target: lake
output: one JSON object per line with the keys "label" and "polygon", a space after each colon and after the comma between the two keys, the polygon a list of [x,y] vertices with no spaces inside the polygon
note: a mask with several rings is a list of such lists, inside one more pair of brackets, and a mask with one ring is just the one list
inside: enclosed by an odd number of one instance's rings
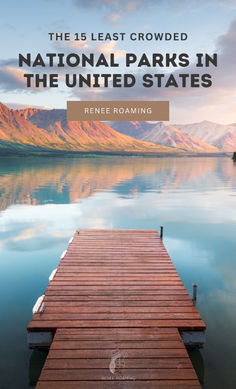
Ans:
{"label": "lake", "polygon": [[205,389],[232,389],[236,387],[236,338],[235,334],[236,324],[236,164],[229,158],[151,158],[129,157],[73,158],[0,158],[0,231],[1,235],[0,250],[0,305],[1,309],[0,322],[1,349],[0,384],[1,389],[22,389],[34,387],[46,356],[46,352],[28,350],[26,339],[26,327],[32,316],[32,308],[38,296],[42,295],[48,283],[48,276],[58,264],[61,252],[65,250],[69,240],[76,228],[124,228],[159,229],[160,225],[164,225],[164,243],[188,291],[192,295],[192,282],[199,284],[197,306],[207,326],[207,341],[204,349],[200,351],[191,351],[190,356]]}

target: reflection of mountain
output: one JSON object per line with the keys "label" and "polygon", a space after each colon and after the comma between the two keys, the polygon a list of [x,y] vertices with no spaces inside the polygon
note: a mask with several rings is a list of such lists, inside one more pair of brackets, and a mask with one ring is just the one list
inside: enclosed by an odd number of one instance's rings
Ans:
{"label": "reflection of mountain", "polygon": [[69,159],[47,158],[7,159],[2,159],[0,170],[0,185],[1,211],[13,204],[21,203],[32,205],[52,203],[72,203],[78,199],[90,197],[95,193],[116,186],[120,187],[115,189],[119,192],[125,186],[127,192],[133,195],[151,190],[179,187],[200,178],[204,179],[211,170],[217,172],[215,180],[219,174],[232,179],[232,171],[228,172],[229,167],[233,169],[233,164],[224,163],[225,159],[219,165],[219,159],[213,158],[178,158],[174,159],[166,158],[157,159],[147,158],[130,158],[114,157],[112,158],[83,158]]}
{"label": "reflection of mountain", "polygon": [[[138,174],[152,174],[156,169],[155,164],[143,163],[143,159],[114,158],[110,159],[67,159],[63,160],[53,159],[34,160],[29,159],[27,164],[19,160],[11,174],[4,174],[4,165],[2,165],[3,170],[0,174],[0,184],[1,210],[16,202],[34,205],[42,203],[50,203],[53,198],[53,203],[70,203],[80,198],[86,198],[90,196],[95,192],[113,186],[120,182],[129,180]],[[10,164],[6,164],[7,171]]]}
{"label": "reflection of mountain", "polygon": [[53,151],[96,152],[113,153],[117,152],[122,153],[160,153],[173,152],[173,150],[167,147],[161,146],[146,142],[140,141],[117,132],[104,123],[93,121],[94,122],[82,121],[66,121],[66,110],[49,110],[29,109],[16,111],[8,108],[0,103],[0,149],[3,153],[7,149],[12,149],[24,151]]}
{"label": "reflection of mountain", "polygon": [[190,134],[184,132],[171,125],[161,122],[157,123],[139,122],[112,122],[111,125],[114,129],[122,133],[144,141],[152,142],[157,144],[161,144],[167,146],[181,149],[186,151],[195,152],[205,152],[209,153],[214,152],[219,152],[218,148],[207,143],[201,140]]}

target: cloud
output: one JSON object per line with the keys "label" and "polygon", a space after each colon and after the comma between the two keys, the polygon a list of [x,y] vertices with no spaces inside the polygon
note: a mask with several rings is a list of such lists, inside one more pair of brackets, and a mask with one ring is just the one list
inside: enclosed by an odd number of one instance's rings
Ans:
{"label": "cloud", "polygon": [[99,53],[103,53],[107,56],[108,56],[112,53],[114,53],[115,59],[123,58],[125,55],[125,50],[116,50],[115,47],[117,44],[117,42],[115,41],[111,41],[107,43],[105,43],[97,47],[98,54]]}
{"label": "cloud", "polygon": [[[30,73],[25,70],[21,68],[18,68],[18,61],[15,59],[9,58],[11,59],[5,59],[0,61],[0,90],[6,92],[13,91],[36,92],[41,92],[44,88],[40,87],[36,88],[33,80],[32,87],[27,89],[27,81],[23,74]],[[31,73],[37,73],[37,69],[33,67]]]}
{"label": "cloud", "polygon": [[203,7],[213,5],[217,5],[229,9],[236,9],[236,0],[215,0],[214,2],[211,0],[204,0],[200,2],[199,0],[144,0],[129,0],[131,1],[123,0],[74,0],[75,5],[80,8],[82,7],[87,9],[91,8],[92,12],[97,9],[104,11],[106,15],[106,20],[112,23],[116,22],[121,19],[122,16],[127,15],[132,15],[139,11],[143,9],[156,8],[164,8],[173,13],[182,13],[189,9],[199,9],[199,7]]}
{"label": "cloud", "polygon": [[83,41],[70,41],[72,42],[68,42],[68,46],[67,47],[71,48],[69,49],[78,50],[85,51],[89,49],[89,46],[87,42]]}
{"label": "cloud", "polygon": [[24,77],[25,72],[21,69],[17,69],[10,66],[0,66],[0,87],[4,92],[16,90],[26,88],[26,80]]}
{"label": "cloud", "polygon": [[[139,6],[143,4],[143,0],[128,1],[127,3],[127,0],[85,0],[87,1],[81,0],[75,0],[75,4],[80,7],[89,8],[95,8],[99,7],[110,10],[123,10],[127,12],[132,12]],[[153,0],[146,0],[146,3],[152,3],[155,1]]]}
{"label": "cloud", "polygon": [[16,242],[18,241],[27,240],[32,238],[36,236],[37,230],[34,228],[29,228],[25,230],[22,230],[22,231],[19,235],[12,238],[12,241]]}
{"label": "cloud", "polygon": [[109,13],[107,16],[107,20],[112,23],[116,22],[121,18],[121,14],[117,12],[111,12],[113,13]]}
{"label": "cloud", "polygon": [[[73,52],[79,54],[83,53],[89,55],[87,54],[93,53],[96,55],[103,53],[107,56],[114,52],[116,60],[125,56],[125,50],[116,49],[117,43],[117,41],[111,40],[111,41],[100,44],[99,41],[91,41],[88,37],[86,41],[57,41],[52,43],[53,46],[57,52],[61,52],[62,50],[65,54],[69,54]],[[65,69],[61,67],[62,71]],[[74,73],[74,69],[72,69],[73,71]]]}
{"label": "cloud", "polygon": [[10,58],[8,59],[4,59],[0,60],[0,67],[8,67],[8,66],[12,67],[16,67],[18,66],[18,62],[16,58]]}
{"label": "cloud", "polygon": [[74,2],[77,7],[80,8],[82,7],[87,9],[91,8],[91,10],[97,9],[101,10],[105,12],[105,19],[109,22],[113,24],[119,21],[124,14],[128,15],[132,15],[139,9],[146,8],[155,3],[155,0],[146,0],[145,2],[142,0],[129,1],[125,0],[89,0],[85,1],[81,0],[75,0]]}
{"label": "cloud", "polygon": [[231,24],[227,33],[219,37],[217,42],[218,56],[219,64],[217,70],[215,71],[217,77],[217,86],[221,87],[225,87],[227,85],[228,88],[235,89],[236,87],[236,69],[235,65],[236,61],[236,47],[235,43],[236,29],[236,18]]}
{"label": "cloud", "polygon": [[[95,60],[103,52],[107,58],[112,53],[114,53],[116,61],[125,56],[125,50],[116,49],[117,41],[111,41],[107,43],[101,44],[99,42],[83,41],[67,41],[65,42],[51,42],[55,53],[64,53],[66,58],[67,54],[75,53],[79,55],[84,54],[88,55],[92,52],[95,56]],[[48,89],[42,87],[36,88],[33,81],[33,88],[27,88],[24,74],[29,73],[27,69],[19,68],[17,59],[9,58],[0,61],[0,89],[5,92],[12,91],[20,91],[35,92],[44,91]],[[64,80],[64,76],[66,73],[73,74],[75,73],[75,68],[68,66],[64,59],[65,67],[56,67],[57,59],[55,59],[55,66],[51,68],[48,64],[48,59],[42,54],[42,56],[45,61],[46,66],[42,68],[38,67],[34,67],[30,68],[30,73],[34,74],[37,73],[55,73],[55,68],[57,73],[59,76],[59,83]],[[85,67],[78,66],[76,69],[77,73],[84,73],[88,71]],[[32,61],[35,59],[34,55],[32,55]]]}
{"label": "cloud", "polygon": [[34,108],[46,110],[50,110],[53,109],[52,107],[36,105],[30,104],[26,104],[11,102],[5,102],[4,104],[8,107],[12,109],[19,110],[19,109]]}
{"label": "cloud", "polygon": [[129,13],[131,13],[135,11],[136,7],[136,1],[130,1],[126,3],[125,7],[125,11]]}
{"label": "cloud", "polygon": [[[207,117],[211,116],[211,120],[217,120],[221,122],[225,112],[229,116],[229,121],[235,121],[233,107],[235,103],[236,75],[236,47],[235,43],[236,29],[236,18],[230,25],[228,31],[217,39],[215,51],[218,53],[218,66],[207,68],[196,68],[195,64],[190,64],[189,68],[177,68],[173,73],[178,80],[178,74],[183,73],[209,73],[212,75],[213,85],[209,88],[191,88],[190,86],[185,88],[176,88],[172,87],[168,88],[158,88],[154,86],[150,88],[143,87],[142,82],[142,78],[145,73],[153,74],[158,73],[164,73],[157,68],[143,68],[139,70],[134,69],[133,73],[136,78],[136,85],[131,88],[99,88],[99,93],[94,89],[82,88],[73,90],[74,94],[84,100],[88,99],[95,100],[138,100],[169,99],[174,109],[174,120],[180,121],[181,117],[177,114],[178,110],[182,117],[183,116],[190,119],[189,115],[196,114],[196,120],[199,115]],[[131,74],[132,70],[126,72]],[[213,51],[208,54],[213,54],[214,50]]]}
{"label": "cloud", "polygon": [[[34,92],[41,92],[49,88],[43,88],[42,86],[36,87],[35,84],[34,80],[31,81],[31,86],[29,89],[27,86],[27,81],[23,74],[25,74],[30,73],[25,70],[9,66],[0,66],[0,90],[5,91],[3,92],[18,91],[22,91],[30,93]],[[36,72],[36,69],[33,71]]]}

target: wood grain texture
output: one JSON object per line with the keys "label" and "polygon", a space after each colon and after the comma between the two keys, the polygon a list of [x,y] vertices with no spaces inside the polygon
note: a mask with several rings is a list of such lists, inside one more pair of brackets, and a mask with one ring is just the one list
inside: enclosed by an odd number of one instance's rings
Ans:
{"label": "wood grain texture", "polygon": [[178,330],[205,331],[205,325],[184,286],[156,230],[90,230],[82,229],[75,233],[64,257],[60,262],[56,274],[45,291],[44,312],[34,314],[28,326],[28,331],[53,331],[55,335],[37,386],[42,389],[94,388],[98,389],[115,388],[131,389],[146,388],[201,388]]}
{"label": "wood grain texture", "polygon": [[132,331],[126,328],[97,329],[93,328],[85,328],[57,329],[56,333],[38,383],[37,388],[45,389],[56,388],[89,388],[93,389],[112,388],[190,388],[201,388],[177,328],[148,328],[136,328]]}

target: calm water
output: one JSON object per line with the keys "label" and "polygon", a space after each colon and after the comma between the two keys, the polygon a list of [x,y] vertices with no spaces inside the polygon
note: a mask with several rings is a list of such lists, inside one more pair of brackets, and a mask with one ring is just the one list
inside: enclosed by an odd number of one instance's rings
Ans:
{"label": "calm water", "polygon": [[192,282],[199,283],[198,298],[198,308],[207,325],[207,342],[204,350],[192,352],[191,357],[197,368],[199,376],[206,389],[236,388],[236,372],[235,368],[236,354],[236,166],[230,158],[165,158],[159,159],[139,158],[27,159],[6,159],[0,159],[0,230],[1,234],[0,253],[0,346],[1,350],[0,381],[0,389],[13,389],[34,387],[36,381],[46,355],[45,352],[33,352],[28,350],[26,342],[26,327],[32,315],[32,307],[37,297],[43,293],[47,285],[50,272],[57,266],[61,252],[66,248],[68,240],[77,227],[100,228],[158,228],[164,224],[164,242],[183,281],[190,294]]}

